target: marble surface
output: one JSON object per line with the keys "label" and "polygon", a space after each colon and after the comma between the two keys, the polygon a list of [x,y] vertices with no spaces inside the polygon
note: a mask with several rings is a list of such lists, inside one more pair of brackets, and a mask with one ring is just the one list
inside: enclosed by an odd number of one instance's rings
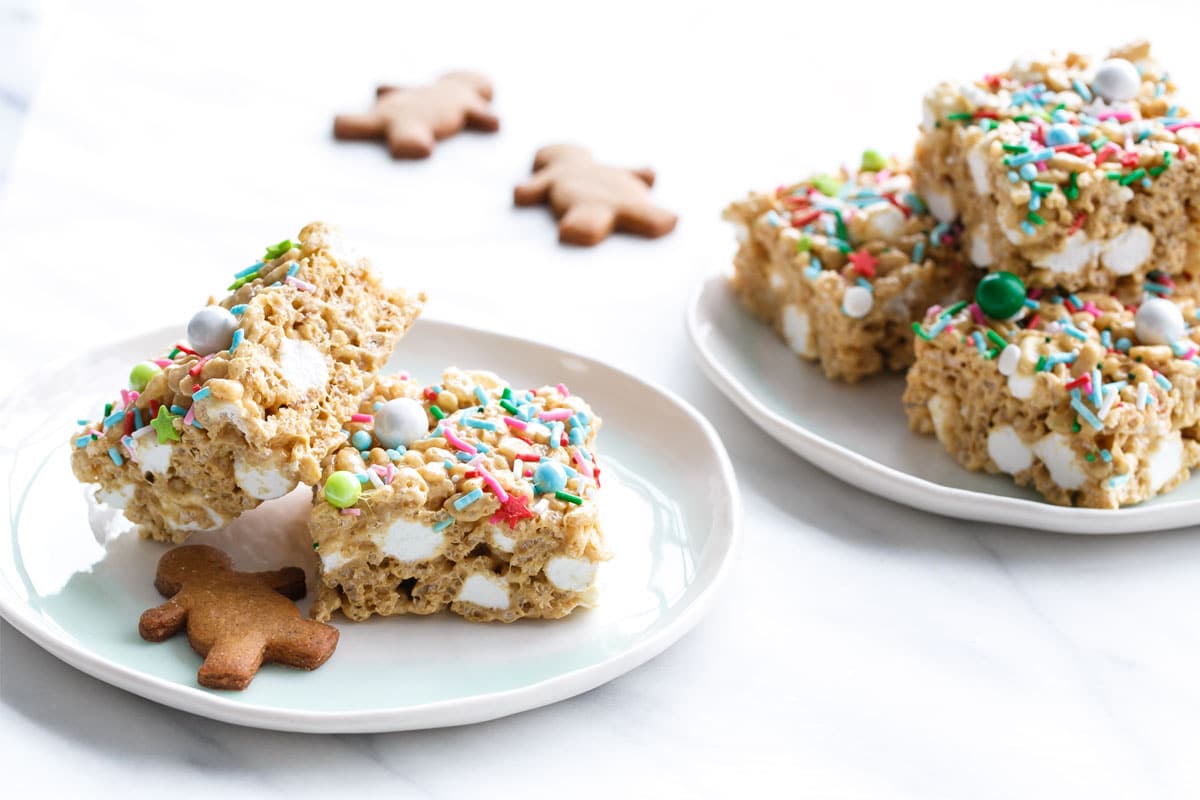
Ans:
{"label": "marble surface", "polygon": [[[746,495],[746,542],[723,603],[686,639],[639,670],[574,700],[484,725],[423,733],[320,737],[243,730],[165,709],[79,674],[0,623],[0,760],[11,796],[314,795],[367,788],[401,797],[605,796],[635,786],[639,795],[958,798],[1047,797],[1195,797],[1200,790],[1199,675],[1200,538],[1195,530],[1122,537],[1059,536],[962,522],[908,510],[824,475],[764,436],[705,382],[686,351],[681,309],[695,283],[726,260],[732,237],[717,219],[722,203],[753,186],[769,187],[869,146],[903,149],[914,134],[921,90],[945,74],[975,75],[1020,53],[1063,44],[1100,49],[1118,37],[1150,33],[1181,84],[1200,85],[1200,56],[1192,41],[1197,12],[1163,4],[1092,3],[1066,25],[1042,25],[1020,10],[973,12],[962,3],[695,6],[684,12],[642,3],[527,7],[472,3],[384,12],[383,4],[289,5],[287,13],[222,2],[176,14],[164,3],[50,6],[0,3],[0,144],[21,139],[11,163],[0,151],[0,272],[4,277],[0,364],[13,377],[97,341],[187,318],[201,295],[257,249],[319,216],[339,220],[394,280],[428,288],[432,313],[555,341],[654,377],[693,401],[722,432]],[[592,251],[559,248],[547,213],[510,208],[510,193],[538,145],[557,138],[586,141],[606,160],[658,167],[657,199],[682,213],[678,232],[656,243],[618,239]],[[332,111],[364,105],[376,80],[424,80],[444,68],[478,65],[495,76],[502,134],[456,138],[425,163],[393,164],[373,146],[334,146],[327,134]]]}

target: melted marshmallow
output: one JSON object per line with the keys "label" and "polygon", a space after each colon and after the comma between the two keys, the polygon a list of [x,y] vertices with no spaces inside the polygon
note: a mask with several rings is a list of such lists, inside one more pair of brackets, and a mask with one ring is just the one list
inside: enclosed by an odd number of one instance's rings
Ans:
{"label": "melted marshmallow", "polygon": [[1033,457],[1033,450],[1023,442],[1012,426],[1004,425],[995,428],[989,433],[987,441],[988,454],[995,465],[1002,471],[1009,474],[1014,474],[1024,471],[1032,465]]}
{"label": "melted marshmallow", "polygon": [[985,223],[978,226],[971,236],[970,257],[972,263],[978,267],[988,267],[994,262],[994,258],[989,241],[990,230],[988,225]]}
{"label": "melted marshmallow", "polygon": [[1154,242],[1153,235],[1143,225],[1135,224],[1127,228],[1105,244],[1101,257],[1102,264],[1117,275],[1127,275],[1132,273],[1144,264],[1150,256]]}
{"label": "melted marshmallow", "polygon": [[1032,396],[1036,385],[1037,378],[1036,373],[1022,374],[1019,370],[1012,373],[1008,378],[1007,383],[1010,394],[1015,398],[1020,399],[1027,399]]}
{"label": "melted marshmallow", "polygon": [[782,317],[782,325],[784,337],[791,349],[796,353],[807,358],[812,358],[816,356],[816,349],[812,334],[810,315],[796,304],[789,304],[783,308]]}
{"label": "melted marshmallow", "polygon": [[866,207],[861,211],[866,217],[869,226],[879,238],[890,240],[896,237],[902,230],[906,220],[903,212],[890,203],[878,203]]}
{"label": "melted marshmallow", "polygon": [[981,195],[989,195],[990,188],[989,184],[987,159],[981,145],[971,150],[966,157],[969,169],[976,192]]}
{"label": "melted marshmallow", "polygon": [[1048,269],[1052,272],[1059,273],[1075,273],[1087,266],[1094,260],[1101,249],[1100,245],[1092,241],[1083,231],[1079,231],[1067,238],[1066,245],[1061,251],[1040,257],[1034,262],[1036,266]]}
{"label": "melted marshmallow", "polygon": [[222,422],[229,422],[245,435],[246,431],[242,406],[236,403],[208,398],[196,404],[198,409],[197,414],[206,428],[213,428]]}
{"label": "melted marshmallow", "polygon": [[466,602],[483,607],[493,609],[503,609],[508,608],[510,601],[506,582],[498,576],[481,573],[474,573],[466,578],[456,599],[460,602]]}
{"label": "melted marshmallow", "polygon": [[1177,475],[1183,467],[1183,442],[1179,431],[1161,438],[1153,450],[1149,453],[1148,460],[1150,491],[1154,494],[1171,479]]}
{"label": "melted marshmallow", "polygon": [[135,485],[131,483],[127,484],[123,484],[116,490],[109,490],[101,489],[96,492],[96,500],[112,509],[124,509],[133,496],[135,489]]}
{"label": "melted marshmallow", "polygon": [[958,413],[957,405],[951,396],[938,394],[931,397],[927,403],[927,407],[930,413],[938,440],[949,447],[950,443],[948,437],[952,420],[957,417]]}
{"label": "melted marshmallow", "polygon": [[934,190],[926,190],[923,197],[929,209],[940,222],[952,222],[957,216],[957,209],[953,197],[948,193],[939,192]]}
{"label": "melted marshmallow", "polygon": [[296,339],[284,338],[280,345],[278,359],[285,381],[299,393],[303,394],[314,388],[322,388],[328,383],[329,373],[325,358],[319,350],[310,343]]}
{"label": "melted marshmallow", "polygon": [[339,550],[334,552],[320,554],[323,570],[327,573],[335,571],[339,569],[352,559]]}
{"label": "melted marshmallow", "polygon": [[1051,432],[1033,444],[1033,451],[1048,469],[1051,479],[1060,487],[1067,490],[1077,489],[1086,482],[1087,476],[1081,468],[1075,454],[1070,445],[1070,439],[1061,433]]}
{"label": "melted marshmallow", "polygon": [[515,550],[515,540],[511,537],[505,534],[499,526],[491,526],[490,539],[493,546],[504,552],[511,553]]}
{"label": "melted marshmallow", "polygon": [[160,443],[153,428],[148,427],[141,430],[147,432],[135,437],[133,450],[139,469],[143,472],[150,472],[157,475],[162,475],[168,468],[173,450],[173,445],[169,443]]}
{"label": "melted marshmallow", "polygon": [[430,526],[403,518],[398,518],[387,529],[372,536],[381,552],[402,562],[414,562],[431,558],[439,552],[445,541],[445,532],[434,531]]}
{"label": "melted marshmallow", "polygon": [[593,582],[597,566],[594,562],[581,558],[555,557],[548,561],[545,568],[545,573],[550,582],[559,589],[578,592],[587,589]]}
{"label": "melted marshmallow", "polygon": [[290,492],[297,485],[297,481],[281,474],[278,470],[268,467],[263,467],[247,464],[240,458],[235,458],[234,465],[234,472],[237,485],[248,495],[259,500],[268,500],[280,497]]}

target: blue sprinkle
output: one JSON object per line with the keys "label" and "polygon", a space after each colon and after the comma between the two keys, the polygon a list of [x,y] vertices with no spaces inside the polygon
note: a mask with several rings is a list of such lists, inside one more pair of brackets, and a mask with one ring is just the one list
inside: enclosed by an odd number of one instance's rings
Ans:
{"label": "blue sprinkle", "polygon": [[88,425],[90,421],[86,419],[77,419],[76,421],[79,426],[84,426],[86,427]]}
{"label": "blue sprinkle", "polygon": [[197,402],[206,398],[211,394],[211,389],[207,385],[193,394],[192,398],[193,402]]}
{"label": "blue sprinkle", "polygon": [[263,262],[258,262],[243,269],[235,274],[235,279],[239,279],[252,274],[260,270],[264,266]]}
{"label": "blue sprinkle", "polygon": [[973,331],[972,337],[978,349],[981,354],[986,354],[987,348],[983,335],[978,331]]}
{"label": "blue sprinkle", "polygon": [[461,511],[468,506],[482,498],[483,492],[481,488],[476,488],[453,502],[455,509]]}
{"label": "blue sprinkle", "polygon": [[382,400],[377,400],[373,405],[373,409],[376,413],[383,407],[384,403]]}
{"label": "blue sprinkle", "polygon": [[1110,349],[1113,347],[1111,333],[1108,329],[1101,332],[1101,343],[1106,349]]}
{"label": "blue sprinkle", "polygon": [[1033,236],[1035,232],[1035,229],[1031,223],[1023,220],[1020,224],[1022,231],[1028,236]]}
{"label": "blue sprinkle", "polygon": [[910,192],[905,195],[905,203],[917,213],[922,214],[926,213],[927,207],[922,199],[916,194]]}
{"label": "blue sprinkle", "polygon": [[236,316],[240,316],[244,313],[248,306],[245,304],[238,304],[230,308],[230,313]]}
{"label": "blue sprinkle", "polygon": [[1103,425],[1093,412],[1087,408],[1077,394],[1077,390],[1072,390],[1074,395],[1071,401],[1072,408],[1090,425],[1097,430],[1103,430]]}
{"label": "blue sprinkle", "polygon": [[243,330],[239,328],[240,329],[235,330],[232,337],[231,345],[228,352],[232,355],[237,349],[244,338],[244,334]]}
{"label": "blue sprinkle", "polygon": [[198,429],[202,430],[204,429],[203,425],[194,416],[191,425]]}
{"label": "blue sprinkle", "polygon": [[109,428],[123,421],[126,412],[123,409],[112,414],[103,421],[103,428]]}
{"label": "blue sprinkle", "polygon": [[361,451],[366,450],[370,450],[372,443],[372,435],[363,430],[357,430],[351,437],[351,444],[357,449]]}
{"label": "blue sprinkle", "polygon": [[1093,99],[1090,91],[1086,85],[1076,77],[1072,81],[1072,86],[1075,91],[1085,102],[1089,102]]}
{"label": "blue sprinkle", "polygon": [[1007,158],[1007,163],[1011,166],[1018,167],[1047,160],[1053,156],[1055,152],[1052,148],[1046,148],[1035,151],[1032,151]]}
{"label": "blue sprinkle", "polygon": [[474,386],[474,394],[481,406],[486,406],[489,402],[486,394],[482,388],[478,386]]}
{"label": "blue sprinkle", "polygon": [[1020,167],[1018,175],[1023,179],[1027,181],[1031,181],[1037,176],[1038,171],[1035,165],[1031,163],[1026,163]]}
{"label": "blue sprinkle", "polygon": [[470,418],[466,418],[461,421],[466,425],[473,428],[491,431],[495,431],[496,427],[495,424],[489,421]]}
{"label": "blue sprinkle", "polygon": [[919,264],[923,263],[925,253],[926,245],[924,240],[920,240],[914,247],[912,257],[912,263]]}
{"label": "blue sprinkle", "polygon": [[1115,349],[1121,352],[1128,352],[1133,344],[1130,339],[1126,337],[1120,337],[1115,344]]}
{"label": "blue sprinkle", "polygon": [[865,278],[861,276],[857,278],[857,285],[864,288],[869,291],[873,293],[873,287],[869,281]]}
{"label": "blue sprinkle", "polygon": [[1034,192],[1031,196],[1028,206],[1031,211],[1038,211],[1041,207],[1042,199],[1040,194]]}
{"label": "blue sprinkle", "polygon": [[368,483],[369,479],[366,473],[356,473],[356,477],[360,483],[360,484],[364,484]]}
{"label": "blue sprinkle", "polygon": [[482,453],[487,453],[491,451],[486,445],[481,442],[476,442],[475,446],[478,451]]}
{"label": "blue sprinkle", "polygon": [[454,464],[450,460],[446,459],[442,462],[445,469],[449,471],[453,469]]}
{"label": "blue sprinkle", "polygon": [[1107,463],[1111,463],[1112,459],[1112,456],[1109,450],[1105,449],[1101,449],[1100,453],[1102,460]]}
{"label": "blue sprinkle", "polygon": [[75,443],[78,448],[82,448],[86,446],[91,440],[91,435],[85,435],[76,439]]}
{"label": "blue sprinkle", "polygon": [[390,449],[390,448],[385,451],[386,456],[392,461],[397,461],[401,459],[404,453],[397,449]]}
{"label": "blue sprinkle", "polygon": [[1107,484],[1109,488],[1115,488],[1119,487],[1128,481],[1130,477],[1130,473],[1125,473],[1125,474],[1114,476],[1108,480]]}
{"label": "blue sprinkle", "polygon": [[782,220],[776,211],[772,209],[767,212],[765,216],[767,223],[773,227],[778,227],[782,224]]}
{"label": "blue sprinkle", "polygon": [[1165,390],[1170,391],[1173,387],[1172,383],[1164,376],[1156,371],[1154,374],[1154,378],[1158,385]]}
{"label": "blue sprinkle", "polygon": [[117,448],[114,446],[109,448],[108,453],[115,465],[119,467],[123,465],[124,461]]}
{"label": "blue sprinkle", "polygon": [[446,528],[454,522],[454,518],[448,516],[438,521],[432,525],[432,530],[439,532]]}
{"label": "blue sprinkle", "polygon": [[1064,332],[1073,337],[1082,341],[1086,341],[1088,337],[1084,332],[1072,326],[1064,326]]}
{"label": "blue sprinkle", "polygon": [[294,262],[290,265],[286,275],[288,277],[294,277],[298,273],[299,267],[299,262]]}
{"label": "blue sprinkle", "polygon": [[135,430],[140,430],[143,426],[143,420],[141,414],[140,408],[135,407],[133,411],[134,417],[134,426]]}
{"label": "blue sprinkle", "polygon": [[455,454],[458,460],[463,462],[470,461],[474,456],[465,452],[460,451]]}
{"label": "blue sprinkle", "polygon": [[1035,310],[1039,309],[1039,305],[1037,301],[1027,297],[1024,301],[1024,305],[1028,308]]}
{"label": "blue sprinkle", "polygon": [[185,416],[188,410],[178,405],[170,405],[169,412],[177,416]]}
{"label": "blue sprinkle", "polygon": [[1015,184],[1020,180],[1019,176],[1017,172],[1013,170],[1009,170],[1007,173],[1007,177],[1010,182]]}
{"label": "blue sprinkle", "polygon": [[823,270],[823,266],[820,260],[815,256],[810,256],[810,264],[805,268],[804,273],[809,279],[813,279]]}

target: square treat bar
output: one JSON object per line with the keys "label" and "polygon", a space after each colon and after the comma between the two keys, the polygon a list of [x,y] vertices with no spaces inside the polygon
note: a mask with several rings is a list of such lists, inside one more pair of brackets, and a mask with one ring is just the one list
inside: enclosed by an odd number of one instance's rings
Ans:
{"label": "square treat bar", "polygon": [[735,256],[732,286],[744,305],[770,325],[799,357],[819,362],[827,377],[852,383],[885,370],[902,370],[912,362],[912,324],[931,304],[948,304],[968,295],[973,271],[960,267],[954,226],[931,218],[920,199],[912,193],[910,176],[895,164],[887,164],[869,150],[859,171],[842,170],[838,176],[822,175],[732,204],[723,215],[737,226],[740,245]]}
{"label": "square treat bar", "polygon": [[356,410],[361,397],[423,306],[424,295],[384,288],[367,260],[356,255],[329,226],[316,222],[300,231],[298,242],[284,241],[268,249],[265,259],[237,273],[229,296],[197,313],[188,326],[189,341],[166,347],[161,356],[134,366],[128,387],[104,407],[103,416],[74,435],[72,465],[79,481],[99,485],[96,499],[123,510],[145,537],[181,542],[191,531],[217,529],[262,501],[286,494],[299,483],[316,484],[322,459],[342,441],[341,422]]}
{"label": "square treat bar", "polygon": [[933,311],[925,320],[916,346],[917,360],[908,373],[904,404],[913,430],[935,434],[950,454],[967,469],[1011,474],[1018,485],[1031,485],[1056,504],[1109,508],[1138,503],[1179,484],[1200,459],[1197,424],[1200,419],[1196,393],[1200,331],[1185,327],[1196,319],[1195,302],[1150,298],[1135,310],[1104,294],[1055,295],[1032,289],[1021,308],[1023,289],[1012,275],[997,272],[980,284],[980,297],[986,300],[990,281],[1005,276],[1015,282],[1015,321],[1012,305],[989,308],[995,319],[974,304]]}
{"label": "square treat bar", "polygon": [[1033,287],[1110,291],[1123,275],[1140,282],[1156,269],[1170,275],[1198,272],[1200,255],[1200,130],[1175,99],[1173,82],[1150,56],[1148,44],[1140,43],[1114,51],[1109,59],[1098,63],[1078,54],[1016,64],[1008,70],[966,83],[942,83],[927,96],[913,170],[917,190],[940,221],[962,220],[964,251],[976,266],[1013,272]]}
{"label": "square treat bar", "polygon": [[443,374],[440,385],[423,386],[405,375],[379,379],[356,415],[347,421],[348,443],[326,459],[323,481],[316,494],[309,528],[321,563],[321,585],[312,616],[325,621],[338,609],[354,621],[373,615],[428,614],[447,608],[473,621],[512,621],[523,617],[558,618],[595,601],[594,580],[598,563],[606,558],[595,497],[601,478],[593,447],[600,422],[582,398],[569,394],[562,385],[528,391],[513,389],[489,372],[467,372],[452,368]]}

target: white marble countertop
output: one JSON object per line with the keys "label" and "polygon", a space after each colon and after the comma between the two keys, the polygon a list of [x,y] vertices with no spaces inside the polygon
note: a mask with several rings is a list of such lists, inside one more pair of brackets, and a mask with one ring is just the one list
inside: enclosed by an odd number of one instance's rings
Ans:
{"label": "white marble countertop", "polygon": [[[642,668],[574,700],[484,725],[410,734],[317,737],[240,729],[159,707],[74,671],[0,623],[0,759],[8,796],[317,795],[368,787],[398,797],[603,796],[635,785],[640,796],[961,797],[1195,797],[1200,791],[1200,622],[1200,537],[1192,530],[1128,537],[1067,537],[961,522],[908,510],[826,476],[763,435],[704,381],[686,349],[681,312],[694,283],[726,261],[733,237],[717,219],[723,203],[754,186],[769,187],[871,146],[903,150],[915,132],[921,90],[947,74],[974,75],[1022,53],[1057,45],[1099,49],[1138,34],[1151,35],[1181,84],[1200,85],[1194,11],[1102,1],[1069,11],[1070,24],[1045,24],[1028,8],[989,8],[985,21],[956,3],[936,5],[870,3],[666,10],[644,2],[514,9],[508,4],[431,5],[386,17],[381,3],[267,12],[247,3],[207,4],[174,16],[166,4],[48,5],[0,1],[0,215],[2,374],[15,377],[74,346],[188,318],[200,287],[227,273],[231,259],[316,217],[341,221],[394,280],[428,288],[431,313],[552,340],[657,379],[690,399],[722,432],[746,496],[746,542],[724,599],[690,636]],[[647,162],[659,170],[658,200],[682,213],[678,232],[656,243],[619,239],[590,251],[558,248],[547,212],[511,209],[510,192],[539,145],[558,138],[585,141],[611,162]],[[327,137],[331,113],[364,105],[376,80],[425,80],[444,68],[481,66],[495,77],[502,134],[456,138],[425,163],[393,164],[375,147],[337,146]],[[533,319],[518,295],[487,280],[499,269],[549,290]],[[12,162],[5,150],[22,131]]]}

